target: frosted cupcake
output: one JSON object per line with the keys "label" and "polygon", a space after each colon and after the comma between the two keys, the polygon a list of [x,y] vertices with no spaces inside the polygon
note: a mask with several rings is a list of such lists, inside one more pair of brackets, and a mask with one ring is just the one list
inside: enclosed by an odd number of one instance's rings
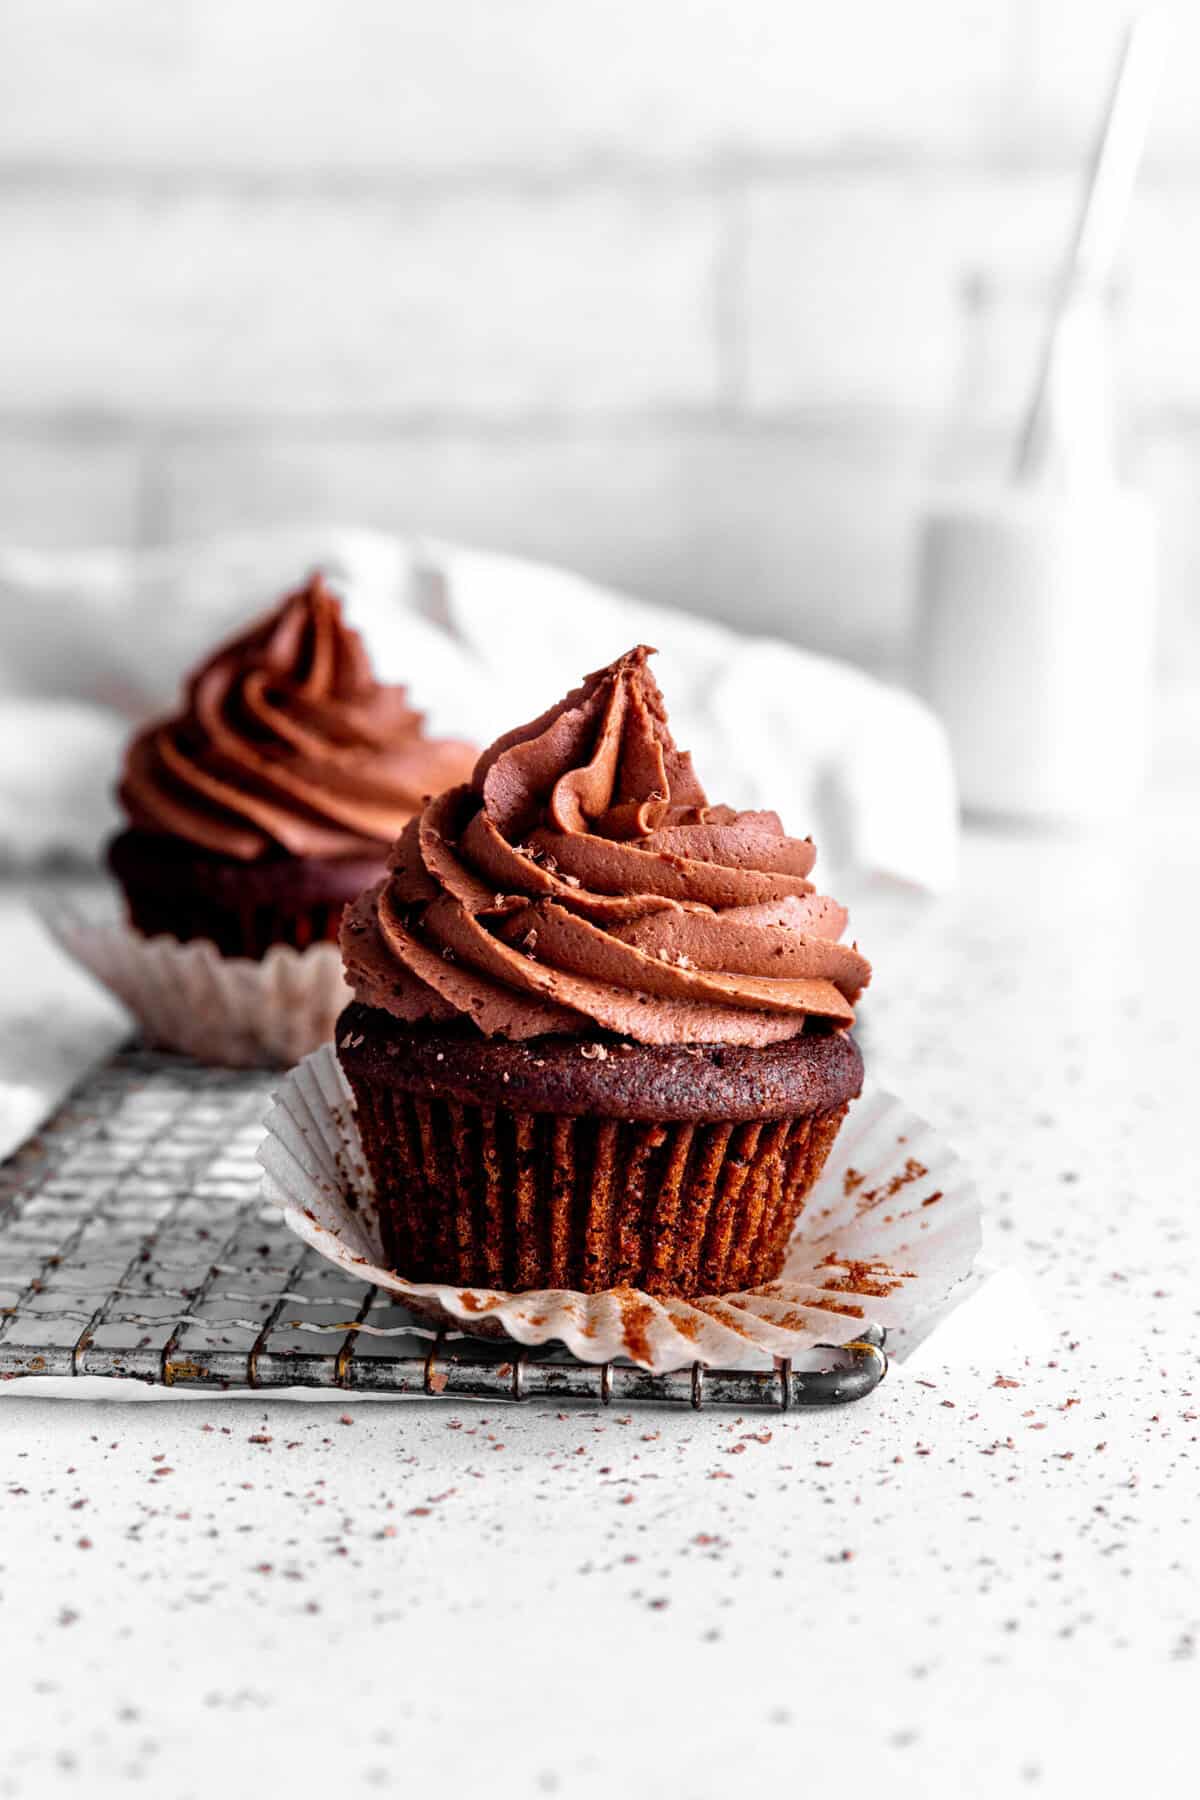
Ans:
{"label": "frosted cupcake", "polygon": [[163,933],[183,942],[206,938],[224,955],[260,959],[276,944],[299,948],[336,938],[343,906],[384,871],[388,846],[429,795],[467,776],[475,754],[465,743],[429,739],[403,688],[378,683],[358,634],[345,624],[339,601],[318,574],[265,618],[213,653],[186,682],[180,710],[140,732],[128,748],[118,793],[130,824],[109,846],[109,863],[125,894],[130,923],[147,938]]}
{"label": "frosted cupcake", "polygon": [[339,1019],[335,1037],[378,1193],[385,1257],[405,1279],[519,1290],[557,1286],[595,1292],[620,1285],[685,1296],[743,1289],[776,1276],[806,1199],[862,1078],[862,1061],[849,1029],[870,965],[840,940],[846,911],[814,890],[812,842],[787,836],[776,814],[710,806],[687,755],[676,750],[644,647],[599,672],[536,721],[503,737],[480,757],[471,780],[434,798],[400,836],[388,874],[348,910],[341,941],[354,1002]]}

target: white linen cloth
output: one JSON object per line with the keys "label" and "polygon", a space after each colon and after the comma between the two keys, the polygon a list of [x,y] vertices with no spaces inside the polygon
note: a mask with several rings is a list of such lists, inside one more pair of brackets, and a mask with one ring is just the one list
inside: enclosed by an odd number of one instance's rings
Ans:
{"label": "white linen cloth", "polygon": [[94,858],[119,819],[111,791],[131,726],[173,704],[183,674],[218,642],[320,567],[341,593],[383,679],[406,682],[432,733],[464,736],[480,744],[544,710],[589,673],[640,641],[660,649],[656,670],[680,747],[689,748],[711,799],[744,807],[773,807],[793,834],[816,837],[823,871],[887,877],[936,892],[952,884],[956,868],[957,806],[951,763],[942,728],[920,701],[845,664],[611,592],[566,571],[434,541],[404,541],[372,531],[315,528],[223,537],[208,544],[147,551],[0,552],[0,860],[24,867],[61,853]]}

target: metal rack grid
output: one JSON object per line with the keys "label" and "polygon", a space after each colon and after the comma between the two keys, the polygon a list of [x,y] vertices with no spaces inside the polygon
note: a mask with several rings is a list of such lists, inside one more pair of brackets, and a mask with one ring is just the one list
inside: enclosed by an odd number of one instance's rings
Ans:
{"label": "metal rack grid", "polygon": [[710,1404],[786,1409],[855,1401],[871,1391],[887,1372],[882,1333],[871,1327],[818,1370],[712,1371],[699,1366],[657,1377],[627,1363],[584,1364],[559,1345],[531,1349],[434,1330],[389,1295],[338,1270],[297,1240],[274,1209],[261,1203],[256,1150],[275,1075],[214,1069],[133,1046],[121,1051],[83,1080],[44,1127],[0,1166],[0,1380],[23,1376],[108,1376],[184,1388],[313,1388],[452,1398]]}

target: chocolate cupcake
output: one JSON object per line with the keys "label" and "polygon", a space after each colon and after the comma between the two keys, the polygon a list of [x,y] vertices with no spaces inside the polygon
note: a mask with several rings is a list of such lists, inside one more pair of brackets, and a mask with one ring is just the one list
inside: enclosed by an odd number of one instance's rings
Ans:
{"label": "chocolate cupcake", "polygon": [[434,798],[400,835],[386,879],[368,889],[348,912],[341,934],[347,978],[357,998],[338,1020],[336,1039],[376,1187],[385,1257],[407,1280],[509,1289],[630,1287],[682,1296],[733,1291],[772,1280],[863,1071],[849,1028],[871,969],[857,950],[839,943],[847,914],[810,883],[813,843],[787,837],[776,814],[709,805],[687,755],[676,750],[643,647],[601,671],[535,722],[503,737],[481,756],[470,782]]}
{"label": "chocolate cupcake", "polygon": [[109,846],[108,861],[125,894],[130,922],[142,935],[209,940],[226,956],[260,959],[277,943],[299,948],[336,938],[344,905],[384,871],[387,847],[427,796],[468,775],[475,752],[463,743],[427,739],[403,689],[377,683],[358,634],[345,624],[338,599],[318,575],[250,629],[215,652],[187,681],[180,712],[145,729],[130,743],[118,792],[131,824]]}

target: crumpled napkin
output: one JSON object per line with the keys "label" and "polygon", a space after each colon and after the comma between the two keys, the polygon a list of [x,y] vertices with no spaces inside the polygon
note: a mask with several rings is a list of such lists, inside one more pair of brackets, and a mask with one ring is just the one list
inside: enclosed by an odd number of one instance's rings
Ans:
{"label": "crumpled napkin", "polygon": [[0,860],[27,866],[61,853],[93,859],[118,822],[112,791],[122,749],[134,723],[173,704],[183,673],[217,642],[320,567],[342,593],[382,678],[406,682],[434,733],[467,737],[481,745],[548,706],[587,674],[638,642],[653,644],[677,742],[690,750],[712,800],[775,809],[792,832],[816,837],[824,870],[890,878],[937,892],[954,880],[958,834],[956,794],[947,743],[939,723],[917,699],[852,667],[775,640],[746,638],[724,627],[614,593],[566,571],[431,540],[404,540],[362,530],[313,528],[221,537],[205,545],[143,551],[42,552],[0,549]]}

